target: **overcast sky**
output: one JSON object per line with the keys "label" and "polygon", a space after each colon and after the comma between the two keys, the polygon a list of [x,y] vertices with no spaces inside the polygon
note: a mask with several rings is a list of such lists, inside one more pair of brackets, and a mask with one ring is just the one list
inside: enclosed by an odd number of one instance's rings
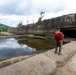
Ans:
{"label": "overcast sky", "polygon": [[41,11],[45,12],[44,17],[44,19],[48,19],[50,18],[59,16],[72,13],[76,13],[76,0],[0,0],[0,23],[5,24],[12,27],[16,27],[19,22],[21,22],[26,25],[28,20],[28,24],[29,23],[37,22],[39,15],[40,17],[40,12],[43,12]]}

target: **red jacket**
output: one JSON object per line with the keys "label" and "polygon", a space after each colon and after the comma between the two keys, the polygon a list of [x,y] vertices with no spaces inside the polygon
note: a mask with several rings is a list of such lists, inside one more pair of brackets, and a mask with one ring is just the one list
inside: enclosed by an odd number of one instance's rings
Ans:
{"label": "red jacket", "polygon": [[64,39],[64,34],[62,32],[58,31],[56,31],[55,34],[55,38],[57,42],[62,42]]}

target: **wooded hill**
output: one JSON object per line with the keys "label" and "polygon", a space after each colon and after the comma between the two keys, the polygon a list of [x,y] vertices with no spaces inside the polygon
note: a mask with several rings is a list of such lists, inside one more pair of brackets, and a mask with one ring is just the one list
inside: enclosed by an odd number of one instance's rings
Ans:
{"label": "wooded hill", "polygon": [[4,31],[7,32],[9,28],[13,28],[11,27],[0,23],[0,31]]}

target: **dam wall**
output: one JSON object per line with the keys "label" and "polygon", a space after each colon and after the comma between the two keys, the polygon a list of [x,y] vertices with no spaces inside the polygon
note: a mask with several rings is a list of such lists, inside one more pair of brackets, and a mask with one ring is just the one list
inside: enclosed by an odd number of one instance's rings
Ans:
{"label": "dam wall", "polygon": [[[75,28],[76,31],[76,13],[71,13],[73,14],[68,14],[57,17],[44,20],[42,22],[38,22],[33,24],[34,23],[31,24],[23,25],[20,27],[13,28],[8,30],[8,32],[18,35],[24,35],[28,34],[37,35],[48,36],[52,35],[55,31],[57,27],[60,27],[62,29],[63,27],[63,31],[64,30],[68,28],[68,30],[72,29],[71,31],[72,33],[72,30],[75,30],[72,28]],[[70,34],[70,33],[69,32],[69,34]]]}

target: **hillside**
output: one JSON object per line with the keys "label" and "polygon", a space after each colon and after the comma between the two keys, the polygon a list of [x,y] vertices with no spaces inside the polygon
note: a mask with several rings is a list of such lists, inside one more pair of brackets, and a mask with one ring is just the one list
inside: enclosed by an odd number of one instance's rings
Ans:
{"label": "hillside", "polygon": [[6,31],[4,32],[8,31],[9,27],[10,29],[11,27],[0,23],[0,31]]}

